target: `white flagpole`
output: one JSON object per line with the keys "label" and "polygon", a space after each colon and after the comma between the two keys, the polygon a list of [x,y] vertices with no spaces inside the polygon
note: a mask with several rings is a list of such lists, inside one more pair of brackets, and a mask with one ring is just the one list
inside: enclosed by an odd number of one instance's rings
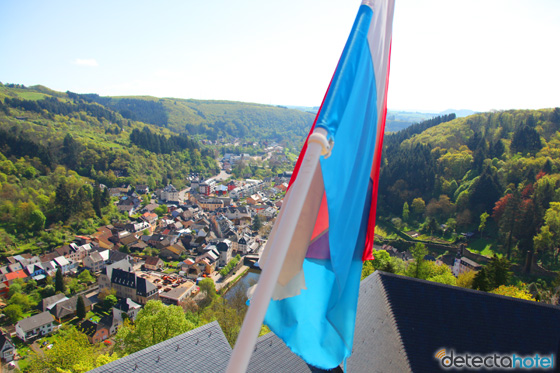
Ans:
{"label": "white flagpole", "polygon": [[306,195],[310,187],[312,179],[319,162],[319,157],[329,151],[329,144],[326,137],[327,131],[322,128],[316,128],[308,141],[308,146],[295,182],[291,187],[290,196],[287,203],[281,208],[285,209],[277,230],[272,242],[269,255],[249,307],[228,364],[227,373],[245,373],[247,368],[270,301],[288,250],[289,244],[297,226],[298,218],[301,214]]}

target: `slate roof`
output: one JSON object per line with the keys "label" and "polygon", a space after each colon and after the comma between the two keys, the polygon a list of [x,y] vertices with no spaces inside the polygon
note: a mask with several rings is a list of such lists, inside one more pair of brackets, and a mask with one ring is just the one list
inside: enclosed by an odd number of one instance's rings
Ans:
{"label": "slate roof", "polygon": [[156,291],[157,291],[157,287],[152,283],[144,278],[138,277],[137,278],[137,294],[143,296],[148,296],[152,294]]}
{"label": "slate roof", "polygon": [[110,280],[112,277],[112,271],[115,269],[120,269],[126,271],[132,271],[133,267],[128,260],[121,260],[119,261],[112,263],[114,264],[109,265],[101,271],[102,274],[106,274],[109,278]]}
{"label": "slate roof", "polygon": [[103,262],[104,261],[100,253],[98,252],[92,252],[89,256],[93,263]]}
{"label": "slate roof", "polygon": [[132,354],[90,371],[92,373],[129,373],[188,372],[225,372],[231,353],[231,348],[224,335],[217,321],[203,326]]}
{"label": "slate roof", "polygon": [[[515,354],[522,356],[558,354],[560,343],[560,308],[553,306],[390,274],[377,271],[361,282],[352,357],[347,360],[347,372],[433,372],[442,371],[433,355],[442,348],[453,349],[458,353],[501,354]],[[231,349],[217,323],[214,322],[96,369],[91,372],[224,372],[231,354]],[[277,337],[272,332],[258,339],[247,372],[310,372],[310,368]],[[205,332],[211,328],[220,339],[209,340]],[[185,355],[183,347],[190,349]]]}
{"label": "slate roof", "polygon": [[248,373],[267,372],[289,372],[293,373],[300,372],[311,372],[306,363],[289,349],[281,339],[271,332],[259,338],[258,339],[250,360],[247,371]]}
{"label": "slate roof", "polygon": [[2,351],[6,343],[8,343],[11,347],[15,349],[15,345],[9,336],[9,335],[4,334],[4,332],[0,332],[0,351]]}
{"label": "slate roof", "polygon": [[18,323],[20,327],[24,332],[28,332],[41,326],[45,325],[54,321],[53,315],[46,311],[41,313],[27,318],[19,321]]}
{"label": "slate roof", "polygon": [[[77,305],[78,297],[77,295],[73,297],[56,303],[50,310],[51,314],[52,314],[58,319],[64,318],[64,317],[75,314],[77,310]],[[92,303],[87,297],[83,296],[84,304],[85,308],[91,307]]]}
{"label": "slate roof", "polygon": [[141,307],[141,306],[133,301],[129,298],[122,298],[112,307],[127,313],[130,309],[142,308]]}
{"label": "slate roof", "polygon": [[440,371],[439,362],[433,357],[439,349],[453,350],[460,354],[510,354],[515,353],[519,356],[557,354],[560,349],[560,307],[420,280],[376,271],[361,283],[354,341],[354,353],[348,360],[348,371],[372,371],[371,366],[381,372],[431,372]]}
{"label": "slate roof", "polygon": [[109,330],[112,324],[112,320],[110,320],[106,317],[104,317],[97,323],[90,320],[86,320],[79,325],[79,330],[83,333],[90,337],[94,337],[97,332],[98,331],[104,328]]}
{"label": "slate roof", "polygon": [[128,272],[118,268],[115,268],[112,270],[111,283],[120,285],[136,289],[136,275],[132,272]]}
{"label": "slate roof", "polygon": [[124,260],[130,260],[130,256],[126,253],[121,252],[117,250],[109,250],[109,261],[113,263],[118,262]]}
{"label": "slate roof", "polygon": [[63,293],[60,293],[55,295],[42,299],[38,306],[39,309],[43,311],[47,311],[49,309],[55,304],[63,300],[68,299]]}

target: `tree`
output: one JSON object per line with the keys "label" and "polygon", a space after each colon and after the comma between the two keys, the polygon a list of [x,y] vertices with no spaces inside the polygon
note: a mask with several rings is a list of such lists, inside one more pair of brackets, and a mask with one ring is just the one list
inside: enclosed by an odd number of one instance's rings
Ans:
{"label": "tree", "polygon": [[490,291],[508,283],[512,275],[510,271],[511,264],[505,257],[500,258],[495,255],[485,267],[478,271],[473,280],[473,289],[476,289],[484,291]]}
{"label": "tree", "polygon": [[497,288],[491,291],[491,293],[498,294],[511,297],[528,300],[535,301],[535,300],[531,294],[527,291],[523,289],[520,289],[514,286],[510,286],[502,285]]}
{"label": "tree", "polygon": [[414,214],[415,214],[416,218],[419,218],[424,212],[426,208],[426,204],[422,198],[415,198],[412,203],[411,207]]}
{"label": "tree", "polygon": [[472,286],[473,289],[478,290],[484,291],[488,291],[492,290],[492,289],[490,281],[488,277],[488,273],[484,268],[476,272],[476,273],[473,279]]}
{"label": "tree", "polygon": [[482,238],[482,234],[486,227],[487,217],[488,219],[489,215],[487,212],[483,212],[480,216],[480,223],[478,229],[480,233],[480,234]]}
{"label": "tree", "polygon": [[27,311],[31,309],[33,307],[37,305],[37,303],[32,300],[28,294],[23,293],[19,292],[21,293],[16,293],[11,296],[8,300],[8,304],[16,304],[20,306],[22,310],[23,311]]}
{"label": "tree", "polygon": [[168,209],[166,205],[165,204],[161,204],[163,205],[159,205],[156,209],[155,207],[154,212],[155,213],[160,217],[167,214],[168,213]]}
{"label": "tree", "polygon": [[61,267],[58,267],[57,270],[55,278],[55,288],[56,292],[60,292],[64,293],[66,289],[65,288],[64,280],[62,272]]}
{"label": "tree", "polygon": [[408,221],[410,212],[408,203],[405,201],[403,205],[403,209],[402,216],[403,221],[406,222]]}
{"label": "tree", "polygon": [[116,290],[113,288],[103,288],[99,293],[98,298],[100,301],[104,301],[107,296],[110,295],[116,296]]}
{"label": "tree", "polygon": [[439,265],[432,261],[425,261],[424,265],[426,273],[426,280],[454,286],[456,285],[456,279],[453,274],[450,268],[446,265]]}
{"label": "tree", "polygon": [[542,146],[540,136],[536,130],[530,126],[524,125],[514,132],[511,143],[510,147],[512,152],[531,153],[535,153],[540,150]]}
{"label": "tree", "polygon": [[105,309],[106,310],[111,310],[114,305],[117,304],[118,300],[115,295],[110,294],[108,295],[107,295],[103,301],[103,306]]}
{"label": "tree", "polygon": [[100,187],[98,183],[95,183],[95,188],[94,186],[92,205],[97,217],[102,218],[102,213],[101,209],[102,205],[102,193]]}
{"label": "tree", "polygon": [[254,218],[252,224],[251,229],[256,232],[259,231],[262,226],[262,222],[260,216],[257,214]]}
{"label": "tree", "polygon": [[69,219],[72,213],[74,204],[72,200],[70,190],[65,180],[62,180],[58,186],[56,190],[55,197],[55,204],[58,216],[58,219],[64,222]]}
{"label": "tree", "polygon": [[84,283],[89,284],[94,282],[95,280],[88,270],[87,269],[83,271],[78,275],[78,280],[82,283]]}
{"label": "tree", "polygon": [[554,259],[557,264],[558,261],[558,247],[560,244],[560,202],[551,202],[549,207],[546,211],[544,218],[545,225],[541,228],[541,230],[533,239],[535,248],[544,254],[543,257],[546,262],[549,256]]}
{"label": "tree", "polygon": [[138,314],[134,325],[128,324],[123,325],[115,337],[116,341],[115,348],[130,354],[156,344],[193,329],[195,326],[186,319],[181,307],[173,305],[167,306],[161,303],[161,301],[150,300]]}
{"label": "tree", "polygon": [[23,311],[20,305],[18,304],[11,304],[9,305],[3,309],[3,313],[7,316],[12,324],[16,323],[23,318]]}
{"label": "tree", "polygon": [[497,219],[500,232],[507,237],[506,242],[507,258],[511,258],[511,249],[515,231],[518,226],[518,218],[520,210],[521,198],[520,194],[516,189],[514,192],[506,195],[496,202],[493,212],[493,217]]}
{"label": "tree", "polygon": [[213,280],[209,278],[206,278],[200,281],[199,282],[199,286],[200,290],[206,294],[206,296],[212,299],[214,298],[216,294],[215,285]]}
{"label": "tree", "polygon": [[469,270],[470,271],[466,271],[459,274],[456,281],[456,286],[457,286],[470,289],[473,288],[473,283],[476,273],[475,271]]}
{"label": "tree", "polygon": [[45,215],[43,214],[41,210],[37,209],[36,209],[31,212],[31,213],[29,217],[29,222],[30,230],[34,232],[37,232],[43,230],[45,225],[46,219]]}
{"label": "tree", "polygon": [[418,243],[411,249],[411,253],[414,259],[414,262],[409,264],[406,272],[407,276],[413,277],[421,279],[426,279],[428,276],[427,269],[425,265],[425,261],[424,257],[428,254],[428,252],[424,244]]}
{"label": "tree", "polygon": [[77,310],[77,316],[80,320],[85,318],[86,314],[86,310],[84,301],[82,297],[83,296],[78,296],[76,308]]}
{"label": "tree", "polygon": [[32,351],[29,356],[29,366],[28,371],[33,372],[57,372],[64,373],[68,372],[77,373],[84,373],[97,367],[115,360],[121,357],[118,353],[108,354],[102,354],[103,349],[98,346],[92,345],[88,341],[87,336],[79,331],[74,327],[67,327],[63,326],[57,334],[58,339],[51,349],[47,350],[43,350],[39,353]]}

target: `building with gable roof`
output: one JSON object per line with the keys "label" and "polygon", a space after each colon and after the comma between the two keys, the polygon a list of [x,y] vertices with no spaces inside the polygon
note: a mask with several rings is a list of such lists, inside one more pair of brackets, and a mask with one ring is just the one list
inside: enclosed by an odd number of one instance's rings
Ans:
{"label": "building with gable roof", "polygon": [[1,334],[0,332],[0,356],[3,361],[8,362],[14,360],[14,357],[16,353],[16,349],[15,345],[11,339],[10,336],[2,332]]}
{"label": "building with gable roof", "polygon": [[[558,356],[560,351],[560,307],[436,283],[377,271],[361,282],[352,354],[346,361],[346,372],[443,372],[449,370],[443,369],[435,355],[444,348],[448,354],[452,349],[457,354],[511,356],[512,352],[519,356]],[[109,372],[142,372],[165,371],[199,372],[204,371],[225,371],[232,349],[220,339],[211,339],[208,330],[222,334],[216,321],[93,370],[94,373]],[[288,348],[276,335],[270,333],[258,338],[252,353],[247,372],[326,372],[311,368]],[[187,346],[194,353],[187,356],[184,352]],[[332,372],[342,372],[339,367]]]}
{"label": "building with gable roof", "polygon": [[41,313],[24,319],[19,321],[16,325],[16,334],[21,340],[25,342],[35,337],[40,337],[50,333],[55,330],[54,317],[50,313],[45,311]]}
{"label": "building with gable roof", "polygon": [[158,289],[154,284],[144,278],[136,276],[135,272],[130,272],[117,268],[113,268],[111,275],[111,287],[116,290],[116,296],[120,298],[130,298],[135,302],[144,305],[150,300],[154,299],[155,300],[159,299]]}
{"label": "building with gable roof", "polygon": [[203,372],[225,372],[231,353],[231,348],[217,321],[213,322],[137,352],[92,370],[90,373],[129,372],[139,373],[172,372],[196,373]]}

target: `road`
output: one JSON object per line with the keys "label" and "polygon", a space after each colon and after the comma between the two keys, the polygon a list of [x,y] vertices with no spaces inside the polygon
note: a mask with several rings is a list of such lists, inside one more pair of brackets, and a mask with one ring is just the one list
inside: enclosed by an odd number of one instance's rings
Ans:
{"label": "road", "polygon": [[226,173],[224,170],[221,170],[219,174],[215,176],[209,178],[209,180],[211,179],[215,179],[217,182],[225,180],[230,177],[230,174]]}

